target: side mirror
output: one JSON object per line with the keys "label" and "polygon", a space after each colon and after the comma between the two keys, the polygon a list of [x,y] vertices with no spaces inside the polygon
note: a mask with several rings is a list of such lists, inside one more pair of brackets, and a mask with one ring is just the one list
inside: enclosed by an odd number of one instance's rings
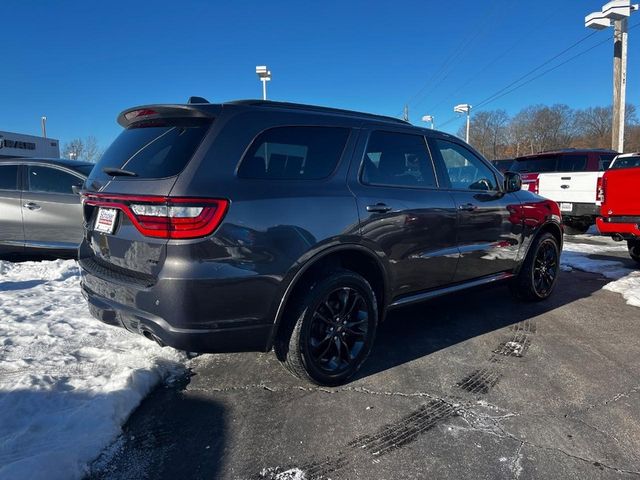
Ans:
{"label": "side mirror", "polygon": [[82,189],[83,184],[81,182],[80,184],[72,185],[72,192],[77,195],[79,195]]}
{"label": "side mirror", "polygon": [[515,172],[508,171],[504,173],[504,190],[508,193],[512,193],[521,190],[522,186],[522,180],[520,174]]}

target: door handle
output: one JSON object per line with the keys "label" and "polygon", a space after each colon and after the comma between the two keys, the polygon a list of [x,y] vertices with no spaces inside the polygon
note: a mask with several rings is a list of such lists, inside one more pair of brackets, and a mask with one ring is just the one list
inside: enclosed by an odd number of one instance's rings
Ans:
{"label": "door handle", "polygon": [[469,211],[469,212],[477,210],[478,207],[476,205],[469,203],[461,205],[457,206],[459,211]]}
{"label": "door handle", "polygon": [[388,212],[393,208],[383,203],[378,203],[374,205],[370,205],[366,206],[366,208],[367,212],[376,213],[384,213]]}
{"label": "door handle", "polygon": [[28,209],[31,210],[37,210],[41,209],[41,206],[33,202],[28,202],[23,205],[23,206]]}

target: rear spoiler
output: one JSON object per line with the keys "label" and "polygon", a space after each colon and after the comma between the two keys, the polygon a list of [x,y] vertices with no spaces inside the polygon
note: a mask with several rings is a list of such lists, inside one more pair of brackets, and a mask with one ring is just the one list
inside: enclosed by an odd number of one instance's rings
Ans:
{"label": "rear spoiler", "polygon": [[147,105],[135,107],[125,110],[118,115],[117,122],[123,127],[128,127],[135,123],[143,121],[145,122],[165,118],[214,118],[219,112],[222,106],[213,104],[179,104],[175,105]]}

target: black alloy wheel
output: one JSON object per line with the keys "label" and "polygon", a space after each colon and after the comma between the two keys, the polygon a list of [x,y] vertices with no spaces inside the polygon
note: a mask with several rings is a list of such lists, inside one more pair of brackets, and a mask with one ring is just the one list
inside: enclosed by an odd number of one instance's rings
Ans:
{"label": "black alloy wheel", "polygon": [[549,295],[554,285],[558,270],[558,253],[556,245],[553,241],[547,240],[540,244],[536,253],[533,271],[533,285],[536,292],[540,297],[545,297]]}

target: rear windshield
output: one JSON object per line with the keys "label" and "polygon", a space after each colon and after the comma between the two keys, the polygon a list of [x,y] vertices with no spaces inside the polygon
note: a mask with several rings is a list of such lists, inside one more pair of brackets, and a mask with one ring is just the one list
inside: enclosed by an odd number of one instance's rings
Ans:
{"label": "rear windshield", "polygon": [[634,156],[632,157],[628,157],[620,158],[616,159],[614,163],[608,168],[612,169],[618,169],[625,168],[640,167],[640,156]]}
{"label": "rear windshield", "polygon": [[516,172],[527,173],[531,172],[536,173],[553,172],[557,171],[557,166],[558,156],[544,156],[542,157],[529,157],[517,159],[511,167],[512,170]]}
{"label": "rear windshield", "polygon": [[202,119],[182,119],[133,125],[124,130],[104,153],[93,171],[92,178],[104,174],[102,169],[109,168],[120,169],[135,173],[136,177],[128,176],[118,177],[123,179],[132,178],[162,178],[176,175],[182,171],[201,142],[210,125],[210,120]]}
{"label": "rear windshield", "polygon": [[602,154],[604,155],[600,155],[599,162],[599,170],[602,171],[607,170],[610,166],[611,163],[615,157],[615,154]]}
{"label": "rear windshield", "polygon": [[82,165],[78,166],[71,166],[70,168],[80,173],[85,176],[89,176],[94,166],[95,165]]}

